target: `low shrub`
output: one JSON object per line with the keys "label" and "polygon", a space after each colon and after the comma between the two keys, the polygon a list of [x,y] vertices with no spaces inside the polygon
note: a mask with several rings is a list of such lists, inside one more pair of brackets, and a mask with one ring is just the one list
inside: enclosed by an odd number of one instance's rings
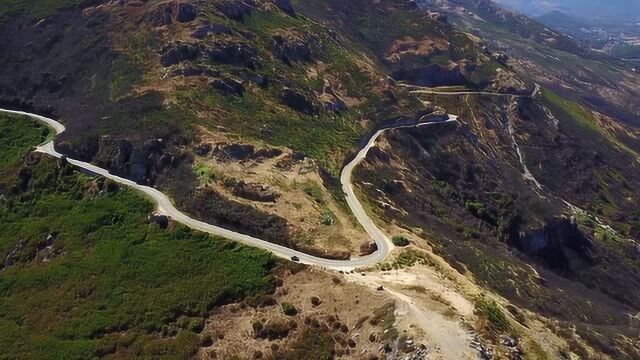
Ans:
{"label": "low shrub", "polygon": [[392,238],[392,242],[395,246],[404,247],[405,247],[411,244],[410,243],[409,239],[404,236],[398,235],[397,235]]}

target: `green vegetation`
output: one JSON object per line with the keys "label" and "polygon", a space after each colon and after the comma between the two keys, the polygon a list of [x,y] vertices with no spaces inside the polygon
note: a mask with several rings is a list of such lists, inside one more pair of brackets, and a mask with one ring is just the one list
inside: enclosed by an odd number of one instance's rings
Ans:
{"label": "green vegetation", "polygon": [[330,226],[335,224],[336,222],[336,218],[335,214],[331,211],[327,209],[321,210],[320,221],[322,225]]}
{"label": "green vegetation", "polygon": [[527,341],[527,351],[525,351],[524,358],[526,360],[549,360],[550,358],[546,351],[544,349],[539,343],[532,340]]}
{"label": "green vegetation", "polygon": [[[567,100],[548,90],[543,90],[542,95],[543,101],[562,122],[561,125],[572,126],[580,130],[587,135],[593,136],[599,134],[600,132],[594,121],[593,114],[577,103]],[[570,124],[565,124],[570,121]]]}
{"label": "green vegetation", "polygon": [[410,245],[410,243],[409,239],[404,236],[400,235],[393,236],[392,243],[396,246],[401,247],[405,247],[409,245]]}
{"label": "green vegetation", "polygon": [[24,11],[28,13],[31,17],[38,19],[54,14],[58,9],[69,8],[79,5],[83,0],[31,0],[27,1],[21,0],[0,0],[0,18],[6,15]]}
{"label": "green vegetation", "polygon": [[427,254],[411,249],[404,249],[398,256],[394,261],[379,264],[378,267],[383,271],[389,271],[393,269],[400,269],[414,266],[415,265],[434,265],[433,261]]}
{"label": "green vegetation", "polygon": [[199,186],[205,186],[210,184],[214,181],[221,179],[226,187],[230,188],[234,187],[237,183],[237,179],[231,177],[225,176],[215,169],[213,169],[204,163],[194,164],[193,170],[198,179]]}
{"label": "green vegetation", "polygon": [[385,304],[379,308],[374,310],[369,322],[371,325],[380,327],[383,329],[383,333],[382,337],[386,340],[391,339],[398,339],[399,333],[395,325],[396,318],[395,317],[395,311],[396,307],[394,302],[390,302]]}
{"label": "green vegetation", "polygon": [[484,295],[480,295],[475,298],[475,309],[477,314],[482,316],[487,319],[492,330],[499,332],[503,332],[510,329],[510,325],[509,321],[504,313],[493,299],[489,299]]}
{"label": "green vegetation", "polygon": [[607,141],[616,146],[627,151],[635,157],[639,155],[633,148],[633,144],[631,147],[622,140],[619,133],[615,135],[603,128],[598,124],[594,115],[588,108],[576,102],[565,99],[550,91],[546,90],[542,92],[543,98],[543,102],[553,113],[560,121],[560,126],[566,130],[565,132],[584,139],[592,143],[597,142],[601,143]]}
{"label": "green vegetation", "polygon": [[291,316],[297,315],[298,311],[295,306],[289,303],[285,302],[281,304],[282,310],[284,315]]}
{"label": "green vegetation", "polygon": [[121,55],[113,63],[111,67],[110,92],[110,97],[112,100],[116,100],[128,94],[135,84],[142,80],[142,73],[139,68],[139,67],[132,58],[125,55]]}
{"label": "green vegetation", "polygon": [[30,148],[45,141],[50,131],[46,126],[29,118],[22,116],[4,114],[0,113],[0,141],[0,168],[4,167],[16,161]]}
{"label": "green vegetation", "polygon": [[319,204],[324,204],[323,191],[321,187],[317,182],[311,181],[307,181],[299,184],[300,185],[305,194],[309,196],[312,200]]}
{"label": "green vegetation", "polygon": [[632,45],[621,45],[617,46],[614,46],[611,51],[611,55],[615,57],[627,59],[635,59],[640,58],[640,46]]}
{"label": "green vegetation", "polygon": [[286,358],[288,360],[309,359],[307,360],[328,360],[332,358],[331,352],[334,345],[334,341],[329,334],[324,333],[316,329],[305,329],[303,333],[300,336],[297,342],[293,345],[291,350],[287,353]]}
{"label": "green vegetation", "polygon": [[[180,225],[172,225],[166,231],[146,219],[153,209],[149,202],[134,192],[113,186],[110,182],[79,175],[65,161],[54,161],[37,154],[28,156],[23,163],[17,161],[0,167],[0,251],[1,267],[7,267],[0,274],[0,347],[4,356],[11,358],[63,359],[88,359],[120,352],[123,357],[177,359],[190,357],[197,350],[204,317],[213,307],[274,289],[269,272],[275,260],[267,253],[193,231]],[[21,120],[22,127],[10,127],[8,132],[27,133],[32,124]],[[43,135],[40,129],[32,134],[37,142]]]}
{"label": "green vegetation", "polygon": [[356,113],[349,113],[342,115],[324,112],[316,116],[300,114],[284,106],[273,107],[273,103],[280,103],[275,89],[271,94],[262,90],[240,97],[226,97],[213,90],[191,90],[178,93],[178,97],[180,104],[189,104],[191,108],[205,108],[226,115],[217,119],[218,124],[233,130],[246,138],[260,140],[276,146],[285,146],[304,153],[322,164],[337,174],[340,165],[341,157],[334,157],[336,151],[344,153],[358,140],[363,130],[355,120]]}

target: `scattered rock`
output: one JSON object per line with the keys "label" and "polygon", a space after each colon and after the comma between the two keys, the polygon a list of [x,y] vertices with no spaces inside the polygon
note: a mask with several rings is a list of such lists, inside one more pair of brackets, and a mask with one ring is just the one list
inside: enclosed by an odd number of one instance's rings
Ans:
{"label": "scattered rock", "polygon": [[361,245],[360,250],[360,254],[361,256],[365,256],[373,253],[377,251],[379,249],[378,248],[377,244],[373,241]]}
{"label": "scattered rock", "polygon": [[200,144],[195,147],[195,153],[199,156],[205,157],[209,155],[211,153],[213,146],[213,145],[209,143],[204,143],[206,144]]}
{"label": "scattered rock", "polygon": [[367,154],[367,158],[372,160],[376,160],[385,163],[389,163],[390,161],[390,156],[384,150],[377,146],[372,146]]}
{"label": "scattered rock", "polygon": [[230,35],[232,33],[231,29],[226,26],[219,24],[209,24],[201,26],[192,33],[193,38],[203,39],[209,34],[217,35],[222,34]]}
{"label": "scattered rock", "polygon": [[234,160],[245,160],[249,158],[255,151],[255,146],[250,144],[228,143],[222,143],[216,145],[215,149],[213,150],[213,154],[218,157],[225,159]]}
{"label": "scattered rock", "polygon": [[274,158],[279,156],[282,154],[282,150],[281,150],[277,148],[261,148],[257,150],[256,150],[253,155],[252,154],[251,158],[257,160]]}
{"label": "scattered rock", "polygon": [[348,108],[345,102],[341,99],[336,97],[330,96],[325,99],[321,99],[322,104],[325,109],[329,111],[340,112],[346,111],[349,109]]}
{"label": "scattered rock", "polygon": [[273,0],[273,3],[282,11],[287,14],[291,16],[295,16],[295,11],[292,4],[291,4],[290,0]]}
{"label": "scattered rock", "polygon": [[20,256],[20,252],[25,248],[27,244],[27,240],[19,240],[15,246],[11,250],[5,258],[4,263],[2,267],[2,270],[4,270],[12,265],[19,260]]}
{"label": "scattered rock", "polygon": [[260,62],[258,58],[256,49],[242,42],[229,42],[217,41],[205,50],[206,55],[209,60],[215,62],[240,66],[244,66],[252,70],[256,69],[260,66]]}
{"label": "scattered rock", "polygon": [[261,184],[251,183],[248,184],[241,180],[233,187],[232,193],[235,195],[249,200],[263,202],[275,202],[280,195],[268,187]]}
{"label": "scattered rock", "polygon": [[165,215],[159,214],[153,214],[149,216],[149,221],[156,224],[162,229],[164,230],[168,228],[169,222],[169,217]]}
{"label": "scattered rock", "polygon": [[128,165],[133,149],[132,143],[127,139],[115,139],[109,136],[101,136],[98,141],[98,151],[92,160],[99,166],[108,170],[113,174],[121,176],[126,175],[128,171]]}
{"label": "scattered rock", "polygon": [[195,8],[191,4],[187,3],[179,3],[177,6],[177,10],[176,21],[184,23],[189,22],[194,21],[197,15]]}
{"label": "scattered rock", "polygon": [[149,12],[146,17],[146,21],[152,26],[157,27],[169,25],[172,23],[173,13],[172,7],[168,4],[161,4]]}
{"label": "scattered rock", "polygon": [[210,82],[211,86],[215,89],[219,90],[223,95],[242,96],[246,90],[243,85],[240,81],[230,78],[215,79]]}
{"label": "scattered rock", "polygon": [[196,59],[200,56],[201,52],[201,48],[197,44],[183,43],[179,43],[175,44],[170,44],[163,47],[160,52],[161,56],[160,62],[162,66],[166,67],[186,61],[192,61]]}
{"label": "scattered rock", "polygon": [[245,1],[237,0],[225,0],[215,4],[216,9],[221,12],[224,16],[237,21],[243,21],[245,16],[250,16],[252,12],[253,7]]}
{"label": "scattered rock", "polygon": [[203,25],[199,27],[194,31],[192,32],[191,36],[198,39],[204,39],[210,32],[210,25]]}
{"label": "scattered rock", "polygon": [[427,16],[431,19],[445,24],[448,23],[448,19],[446,15],[444,13],[431,11],[427,11]]}
{"label": "scattered rock", "polygon": [[294,110],[308,115],[312,115],[317,113],[317,110],[311,100],[301,93],[292,89],[286,88],[282,92],[280,98],[283,103]]}
{"label": "scattered rock", "polygon": [[217,143],[213,150],[212,154],[221,160],[229,160],[236,161],[253,160],[260,161],[264,159],[276,158],[282,154],[282,150],[275,148],[261,148],[257,149],[254,145],[250,144],[230,143]]}
{"label": "scattered rock", "polygon": [[391,76],[396,80],[403,80],[415,85],[430,87],[464,85],[466,81],[461,69],[458,65],[448,66],[444,66],[433,64],[424,67],[395,71]]}
{"label": "scattered rock", "polygon": [[528,326],[526,324],[526,318],[523,312],[512,304],[507,304],[506,308],[514,317],[518,322],[524,326]]}
{"label": "scattered rock", "polygon": [[310,42],[311,41],[302,39],[290,37],[285,38],[284,36],[276,35],[273,39],[273,52],[275,56],[287,64],[291,64],[294,62],[312,62],[312,52]]}
{"label": "scattered rock", "polygon": [[171,71],[171,76],[186,76],[184,77],[199,76],[216,77],[220,76],[220,72],[217,70],[202,66],[193,65],[185,65],[187,66],[182,66]]}

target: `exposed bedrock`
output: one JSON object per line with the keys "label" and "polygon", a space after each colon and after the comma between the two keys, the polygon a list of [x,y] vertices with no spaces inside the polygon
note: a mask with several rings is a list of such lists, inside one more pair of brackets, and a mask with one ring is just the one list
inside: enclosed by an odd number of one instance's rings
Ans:
{"label": "exposed bedrock", "polygon": [[458,66],[447,68],[434,64],[423,67],[411,69],[401,69],[392,73],[392,77],[397,80],[405,81],[414,85],[430,87],[443,86],[465,85],[465,78]]}
{"label": "exposed bedrock", "polygon": [[578,255],[581,259],[590,263],[595,261],[595,251],[593,242],[579,229],[577,223],[571,218],[562,217],[553,219],[549,221],[542,227],[529,230],[515,234],[510,235],[510,243],[521,251],[531,256],[539,258],[552,269],[563,271],[571,271],[571,253]]}

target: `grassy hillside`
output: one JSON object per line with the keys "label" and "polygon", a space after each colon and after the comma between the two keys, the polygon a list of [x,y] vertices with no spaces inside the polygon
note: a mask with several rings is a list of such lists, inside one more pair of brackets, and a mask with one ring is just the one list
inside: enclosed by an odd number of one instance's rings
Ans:
{"label": "grassy hillside", "polygon": [[166,230],[146,219],[153,206],[138,194],[100,179],[93,179],[77,173],[66,164],[38,155],[28,155],[21,161],[27,142],[38,143],[42,138],[42,129],[29,132],[35,126],[23,118],[4,129],[13,139],[23,134],[20,154],[0,165],[0,260],[0,347],[4,356],[11,358],[68,359],[83,359],[96,357],[185,359],[197,350],[204,315],[215,306],[241,299],[247,295],[272,290],[269,272],[275,261],[266,253],[195,232],[178,225],[172,225]]}
{"label": "grassy hillside", "polygon": [[10,165],[19,159],[30,147],[42,143],[46,138],[49,133],[47,127],[34,121],[25,121],[22,117],[4,114],[0,114],[0,129],[3,129],[0,133],[0,147],[2,150],[0,153],[0,168]]}
{"label": "grassy hillside", "polygon": [[63,8],[68,8],[76,6],[82,2],[82,0],[33,0],[29,1],[13,0],[2,0],[0,3],[0,18],[9,14],[14,14],[18,12],[25,12],[35,18],[42,18],[54,14],[56,10]]}

